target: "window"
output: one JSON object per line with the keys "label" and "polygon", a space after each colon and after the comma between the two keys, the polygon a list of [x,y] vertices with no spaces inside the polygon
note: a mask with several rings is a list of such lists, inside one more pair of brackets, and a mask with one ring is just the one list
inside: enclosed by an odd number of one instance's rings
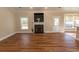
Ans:
{"label": "window", "polygon": [[28,28],[28,17],[21,17],[20,22],[21,20],[21,29],[23,30],[27,30]]}
{"label": "window", "polygon": [[73,16],[66,16],[65,23],[65,28],[68,29],[72,29],[74,26]]}
{"label": "window", "polygon": [[75,22],[75,26],[79,27],[79,16],[76,16]]}
{"label": "window", "polygon": [[53,24],[52,28],[54,32],[59,32],[60,30],[60,16],[54,16],[53,19],[53,23],[51,24]]}
{"label": "window", "polygon": [[55,17],[54,20],[54,25],[59,25],[59,17]]}

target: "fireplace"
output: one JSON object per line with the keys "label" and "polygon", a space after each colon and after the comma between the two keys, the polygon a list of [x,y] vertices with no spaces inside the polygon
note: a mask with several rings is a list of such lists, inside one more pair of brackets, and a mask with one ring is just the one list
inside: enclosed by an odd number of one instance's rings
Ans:
{"label": "fireplace", "polygon": [[33,27],[35,27],[35,33],[44,33],[44,30],[43,25],[39,24],[41,25],[37,24]]}
{"label": "fireplace", "polygon": [[34,13],[34,27],[32,31],[35,33],[44,33],[44,13]]}

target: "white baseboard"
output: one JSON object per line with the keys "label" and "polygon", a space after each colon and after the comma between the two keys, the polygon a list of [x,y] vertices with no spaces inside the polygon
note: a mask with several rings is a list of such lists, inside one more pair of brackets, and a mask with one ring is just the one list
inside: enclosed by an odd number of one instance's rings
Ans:
{"label": "white baseboard", "polygon": [[[45,33],[60,33],[58,32],[50,31],[45,31]],[[61,34],[62,33],[64,33],[64,31],[60,31]]]}
{"label": "white baseboard", "polygon": [[[28,31],[18,31],[15,33],[32,33],[34,32]],[[59,32],[47,31],[43,32],[46,33],[59,33]],[[60,33],[64,33],[64,31],[60,31]]]}
{"label": "white baseboard", "polygon": [[11,34],[10,34],[4,37],[0,38],[0,42],[1,41],[17,33],[13,33]]}
{"label": "white baseboard", "polygon": [[23,31],[19,31],[15,33],[34,33],[32,32],[27,32]]}

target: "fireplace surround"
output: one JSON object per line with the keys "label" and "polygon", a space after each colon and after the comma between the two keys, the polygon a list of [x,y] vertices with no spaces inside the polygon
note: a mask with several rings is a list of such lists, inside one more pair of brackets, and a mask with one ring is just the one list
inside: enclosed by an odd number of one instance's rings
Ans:
{"label": "fireplace surround", "polygon": [[34,13],[34,33],[44,33],[44,13]]}

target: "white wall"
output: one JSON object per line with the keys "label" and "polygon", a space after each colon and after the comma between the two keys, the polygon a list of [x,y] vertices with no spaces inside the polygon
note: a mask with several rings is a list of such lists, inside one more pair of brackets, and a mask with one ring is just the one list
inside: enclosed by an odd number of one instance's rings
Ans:
{"label": "white wall", "polygon": [[[53,24],[52,26],[53,22],[52,24],[53,20],[52,18],[55,16],[60,16],[60,29],[61,27],[60,31],[64,31],[64,14],[79,14],[79,13],[75,12],[77,13],[64,12],[56,11],[55,12],[51,10],[52,11],[48,10],[38,10],[40,11],[36,10],[29,10],[27,11],[28,10],[24,11],[26,10],[22,11],[15,12],[15,13],[6,8],[1,8],[0,6],[0,39],[6,36],[16,32],[20,32],[24,33],[22,32],[27,33],[32,33],[33,22],[34,20],[34,15],[32,14],[40,12],[41,14],[43,11],[44,15],[44,32],[49,33],[54,32],[52,30]],[[24,31],[19,28],[21,28],[20,25],[20,17],[23,16],[27,16],[29,19],[29,29]]]}
{"label": "white wall", "polygon": [[[28,33],[32,33],[32,31],[33,23],[32,23],[34,19],[34,15],[33,14],[37,12],[37,13],[40,12],[40,13],[43,12],[44,14],[44,32],[48,33],[49,32],[53,32],[52,28],[53,26],[52,27],[53,22],[52,24],[53,20],[53,18],[52,20],[53,16],[60,16],[60,24],[61,22],[60,27],[61,28],[60,31],[63,31],[64,29],[64,22],[63,24],[64,20],[64,13],[62,12],[56,12],[43,10],[41,11],[42,10],[37,11],[39,10],[34,11],[36,10],[33,11],[33,10],[30,11],[21,11],[23,12],[19,11],[17,12],[16,15],[16,32],[20,32],[24,33],[22,32],[26,33],[24,32]],[[25,16],[29,17],[29,29],[25,31],[22,31],[20,28],[20,18],[21,16]]]}
{"label": "white wall", "polygon": [[58,12],[48,11],[46,12],[45,21],[45,32],[53,32],[53,17],[56,16],[60,16],[60,31],[63,31],[64,29],[64,22],[63,24],[64,20],[63,17],[64,19],[64,13],[62,12]]}
{"label": "white wall", "polygon": [[14,23],[14,14],[11,12],[6,8],[1,8],[0,6],[0,39],[2,39],[2,38],[15,32]]}
{"label": "white wall", "polygon": [[[30,10],[30,12],[26,11],[28,12],[20,12],[16,13],[16,21],[15,19],[16,23],[16,32],[19,32],[30,33],[32,32],[32,26],[33,18],[33,14]],[[30,29],[22,31],[21,29],[20,18],[23,16],[27,16],[29,20],[28,22],[30,23],[28,23],[29,25],[28,24],[29,28]]]}
{"label": "white wall", "polygon": [[[79,14],[79,13],[75,12],[77,13],[64,12],[56,11],[55,12],[51,10],[52,11],[48,10],[38,10],[40,11],[36,10],[29,10],[27,11],[28,10],[24,11],[26,10],[22,11],[15,12],[15,13],[6,8],[1,8],[0,6],[0,41],[1,39],[2,38],[13,33],[17,32],[18,33],[22,32],[23,33],[32,33],[33,22],[34,20],[34,15],[32,14],[40,12],[41,14],[43,11],[44,15],[44,32],[47,33],[52,33],[53,31],[52,30],[53,24],[52,26],[53,22],[53,17],[56,16],[60,16],[60,31],[64,31],[64,14]],[[22,17],[23,16],[27,16],[29,19],[29,24],[28,22],[29,26],[29,29],[24,31],[22,29],[21,31],[20,22],[20,17]]]}

